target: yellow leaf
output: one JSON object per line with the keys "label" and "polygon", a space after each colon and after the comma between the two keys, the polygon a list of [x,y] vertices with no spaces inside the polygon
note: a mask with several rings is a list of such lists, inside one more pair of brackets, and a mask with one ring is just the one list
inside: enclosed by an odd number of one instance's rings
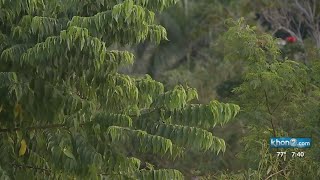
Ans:
{"label": "yellow leaf", "polygon": [[16,119],[21,113],[22,111],[22,108],[20,104],[16,104],[14,108],[14,115]]}
{"label": "yellow leaf", "polygon": [[23,138],[20,143],[21,145],[19,151],[19,156],[23,156],[25,154],[27,147],[27,146],[26,142]]}

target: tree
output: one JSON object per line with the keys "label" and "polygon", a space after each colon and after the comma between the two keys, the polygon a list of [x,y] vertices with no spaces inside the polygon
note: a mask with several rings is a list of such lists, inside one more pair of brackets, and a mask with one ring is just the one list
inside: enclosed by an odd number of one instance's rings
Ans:
{"label": "tree", "polygon": [[247,164],[247,168],[244,173],[236,174],[226,177],[240,179],[269,179],[274,178],[297,179],[313,179],[320,176],[319,165],[319,143],[314,143],[312,148],[304,150],[307,155],[303,159],[295,158],[291,158],[289,154],[285,160],[275,155],[276,150],[270,150],[268,142],[270,137],[312,137],[314,142],[318,142],[319,138],[314,134],[319,134],[319,96],[319,89],[318,76],[319,62],[308,67],[301,63],[296,62],[280,56],[280,50],[272,36],[267,34],[258,33],[255,28],[247,25],[241,20],[232,23],[229,29],[223,36],[224,47],[226,55],[226,60],[233,61],[242,60],[246,65],[243,74],[244,82],[233,91],[239,96],[236,102],[240,104],[243,111],[238,117],[245,120],[247,134],[243,139],[244,150],[239,154]]}
{"label": "tree", "polygon": [[301,1],[295,0],[294,1],[270,2],[261,10],[262,18],[269,22],[274,32],[274,33],[280,30],[282,30],[291,35],[297,37],[300,42],[303,42],[303,39],[307,36],[311,37],[312,40],[314,40],[314,43],[319,49],[320,45],[320,38],[319,20],[320,22],[318,9],[320,4],[314,0]]}
{"label": "tree", "polygon": [[151,154],[171,160],[183,156],[185,150],[210,151],[218,153],[225,150],[225,142],[207,130],[218,124],[223,125],[232,119],[239,111],[239,106],[215,101],[205,104],[193,104],[190,102],[198,96],[195,89],[180,85],[165,91],[163,85],[147,76],[135,78],[118,72],[118,68],[132,64],[134,57],[130,52],[113,49],[114,45],[136,44],[147,39],[157,43],[166,38],[166,32],[163,27],[154,23],[155,11],[160,11],[175,3],[175,0],[137,1],[129,0],[121,1],[111,0],[89,1],[53,1],[45,0],[13,1],[0,1],[0,64],[0,179],[22,179],[57,178],[70,179],[78,178],[95,179],[99,178],[122,179],[182,179],[183,175],[177,170],[150,164],[145,155]]}
{"label": "tree", "polygon": [[317,57],[319,57],[320,38],[320,30],[319,25],[320,21],[319,14],[319,8],[320,6],[319,1],[313,0],[298,1],[298,0],[287,0],[283,1],[253,1],[243,2],[241,9],[245,9],[247,11],[243,11],[242,15],[247,15],[253,12],[257,15],[254,22],[256,22],[263,27],[266,31],[270,32],[273,36],[284,39],[289,36],[292,36],[296,38],[298,43],[291,44],[287,46],[283,49],[283,53],[287,55],[294,55],[290,58],[296,61],[299,60],[307,64],[308,64]]}

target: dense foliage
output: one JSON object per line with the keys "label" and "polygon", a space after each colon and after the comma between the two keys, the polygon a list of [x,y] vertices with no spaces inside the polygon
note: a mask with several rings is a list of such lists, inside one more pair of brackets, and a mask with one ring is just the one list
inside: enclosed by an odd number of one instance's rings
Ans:
{"label": "dense foliage", "polygon": [[[238,95],[238,102],[244,110],[239,117],[246,120],[246,128],[248,133],[242,142],[244,148],[240,155],[249,170],[245,173],[237,175],[237,179],[269,179],[273,178],[296,179],[313,179],[320,176],[319,165],[320,167],[319,150],[319,126],[319,85],[316,80],[318,77],[317,71],[319,62],[315,62],[312,66],[306,66],[302,63],[296,62],[280,56],[280,50],[272,36],[265,34],[257,33],[255,28],[245,25],[242,20],[232,24],[228,31],[224,34],[223,39],[226,54],[225,58],[229,61],[244,61],[246,65],[243,78],[244,82],[233,91]],[[312,137],[314,142],[311,149],[303,150],[307,155],[303,158],[293,158],[289,155],[284,159],[276,156],[276,152],[282,149],[269,149],[269,137]],[[295,149],[297,152],[302,150]]]}
{"label": "dense foliage", "polygon": [[128,44],[134,44],[147,40],[157,43],[166,38],[166,29],[154,23],[155,13],[160,11],[175,3],[175,0],[158,0],[154,1],[142,0],[57,1],[41,0],[18,1],[14,0],[0,1],[0,163],[0,179],[43,179],[54,178],[71,179],[78,178],[95,179],[99,178],[120,179],[183,179],[183,175],[177,170],[169,169],[148,162],[147,154],[152,154],[156,157],[172,160],[183,156],[186,150],[219,152],[226,150],[225,142],[208,131],[218,124],[222,125],[233,119],[239,111],[239,106],[215,101],[205,104],[191,104],[192,100],[197,98],[197,90],[184,86],[176,86],[170,90],[165,90],[163,85],[147,76],[141,77],[134,77],[119,73],[118,68],[132,64],[134,57],[132,53],[115,48]]}
{"label": "dense foliage", "polygon": [[[64,1],[58,0],[2,0],[0,4],[0,179],[202,179],[318,179],[320,175],[319,143],[320,131],[320,89],[319,13],[320,3],[315,0],[300,1],[296,0],[250,0],[87,0],[83,1],[71,0]],[[311,149],[269,149],[269,137],[311,137],[313,141]],[[290,151],[305,152],[304,158],[291,158]],[[277,157],[276,151],[287,151],[286,158]],[[226,125],[222,130],[216,125]],[[232,123],[226,123],[235,118]]]}
{"label": "dense foliage", "polygon": [[[230,124],[220,133],[227,142],[228,150],[223,157],[214,157],[209,154],[204,155],[191,152],[182,163],[177,165],[186,169],[191,177],[211,174],[208,179],[260,179],[279,179],[283,178],[298,179],[316,179],[319,173],[316,168],[319,164],[318,151],[319,119],[318,74],[320,54],[319,48],[319,2],[314,0],[300,1],[296,0],[274,1],[249,0],[207,1],[184,0],[164,13],[159,19],[166,27],[170,41],[156,46],[145,44],[137,48],[137,54],[140,58],[133,69],[133,73],[149,72],[155,78],[163,82],[167,87],[171,87],[178,83],[188,84],[199,89],[199,102],[207,102],[210,97],[229,102],[235,102],[241,106],[243,110],[234,123]],[[308,155],[303,159],[291,159],[283,163],[283,159],[276,159],[276,152],[269,150],[268,141],[270,137],[276,136],[312,137],[314,143],[310,150],[288,149],[287,152],[294,151],[304,151]],[[229,18],[238,19],[241,15],[245,17],[246,22],[235,23],[225,20]],[[219,170],[228,171],[222,176],[218,176]],[[288,36],[298,40],[291,42],[286,40]],[[199,164],[193,165],[193,159],[199,159]],[[241,138],[243,143],[238,143]],[[245,24],[251,24],[247,28]]]}

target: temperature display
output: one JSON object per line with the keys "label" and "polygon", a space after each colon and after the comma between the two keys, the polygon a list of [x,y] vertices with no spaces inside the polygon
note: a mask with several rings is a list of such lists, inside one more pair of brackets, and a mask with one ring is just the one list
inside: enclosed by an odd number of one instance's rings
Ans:
{"label": "temperature display", "polygon": [[[305,156],[305,152],[291,152],[291,158],[303,158]],[[278,151],[280,152],[275,152],[277,153],[277,157],[282,158],[285,160],[286,160],[287,156],[287,152],[285,151]],[[288,152],[288,156],[290,157],[290,152]]]}

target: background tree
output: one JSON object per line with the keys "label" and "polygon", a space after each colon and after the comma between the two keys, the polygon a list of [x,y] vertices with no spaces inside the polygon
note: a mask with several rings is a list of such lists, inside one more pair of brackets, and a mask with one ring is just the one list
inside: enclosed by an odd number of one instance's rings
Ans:
{"label": "background tree", "polygon": [[[272,36],[261,33],[257,33],[255,28],[247,25],[241,19],[237,22],[233,23],[229,30],[223,36],[224,47],[226,55],[225,58],[230,61],[240,60],[245,62],[246,66],[244,73],[244,82],[238,87],[233,90],[238,96],[238,102],[244,109],[238,118],[245,119],[246,129],[246,135],[243,139],[242,143],[244,148],[239,155],[244,161],[242,163],[247,165],[247,170],[243,173],[233,175],[227,174],[219,178],[258,179],[314,179],[320,175],[319,166],[320,160],[318,156],[319,152],[319,140],[316,134],[319,134],[319,117],[317,112],[319,111],[319,88],[317,80],[318,74],[318,63],[308,67],[301,63],[296,62],[280,56],[280,50]],[[304,158],[291,158],[289,154],[285,160],[278,157],[274,153],[280,149],[274,150],[270,149],[268,141],[270,137],[312,137],[313,141],[312,148],[303,151],[307,154]]]}
{"label": "background tree", "polygon": [[291,35],[297,37],[299,41],[303,43],[303,38],[304,40],[307,36],[314,41],[314,43],[319,49],[320,45],[319,32],[320,32],[319,25],[319,2],[312,0],[303,1],[293,0],[295,1],[268,2],[268,4],[264,4],[263,8],[261,10],[261,14],[260,18],[263,19],[269,23],[273,31],[273,34],[280,30],[282,30]]}
{"label": "background tree", "polygon": [[251,18],[251,25],[255,25],[258,24],[264,31],[269,33],[278,38],[284,39],[289,36],[297,37],[298,43],[291,44],[284,47],[282,50],[285,55],[296,61],[300,61],[309,64],[319,56],[320,31],[319,26],[320,17],[319,14],[319,2],[314,0],[299,1],[297,0],[289,1],[244,1],[241,3],[242,15],[248,17],[249,13],[256,14],[255,18]]}

